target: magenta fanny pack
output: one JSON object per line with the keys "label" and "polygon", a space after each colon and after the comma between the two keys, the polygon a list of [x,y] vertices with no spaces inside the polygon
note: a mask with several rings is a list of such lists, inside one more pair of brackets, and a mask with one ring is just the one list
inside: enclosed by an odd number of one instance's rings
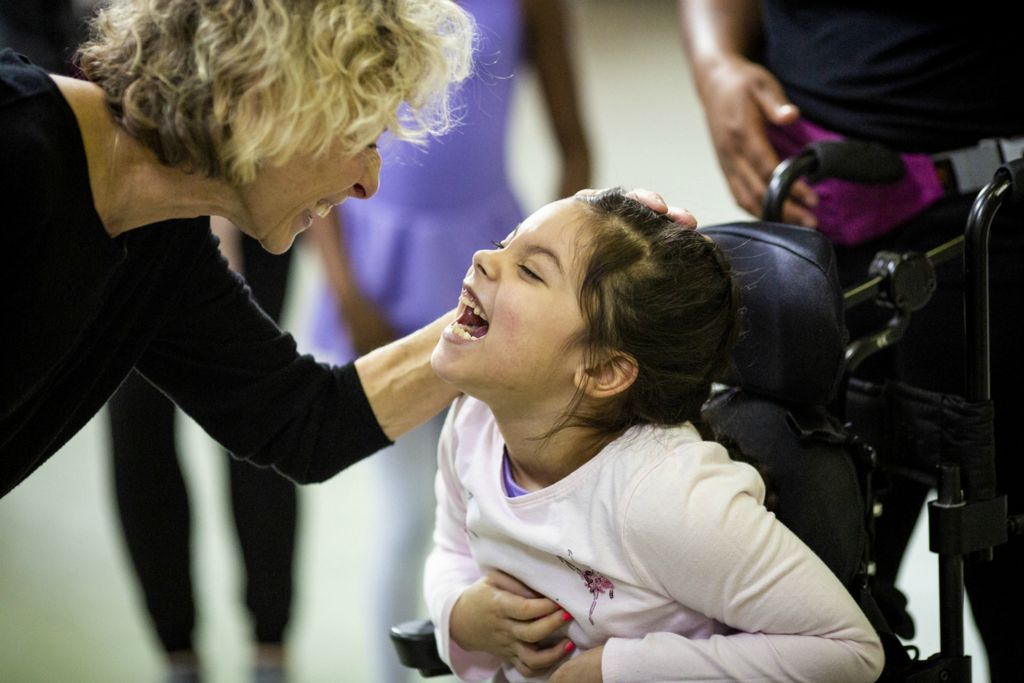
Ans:
{"label": "magenta fanny pack", "polygon": [[[900,154],[906,169],[905,177],[894,183],[879,185],[867,185],[829,178],[812,185],[820,201],[812,210],[818,221],[818,228],[833,243],[844,246],[853,246],[883,235],[919,213],[945,195],[934,165],[928,154]],[[843,140],[843,136],[821,128],[801,118],[794,123],[783,127],[768,125],[767,132],[769,140],[781,158],[793,157],[811,143],[824,140]]]}

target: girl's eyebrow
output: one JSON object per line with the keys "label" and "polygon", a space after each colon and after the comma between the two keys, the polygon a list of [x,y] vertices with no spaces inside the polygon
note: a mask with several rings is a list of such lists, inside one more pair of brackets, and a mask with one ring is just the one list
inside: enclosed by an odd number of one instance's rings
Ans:
{"label": "girl's eyebrow", "polygon": [[[564,276],[564,272],[560,260],[555,252],[548,248],[540,245],[528,245],[523,247],[524,251],[527,256],[536,254],[549,257],[554,263],[559,273]],[[520,222],[509,236],[508,240],[510,241],[515,238],[522,224]]]}
{"label": "girl's eyebrow", "polygon": [[554,263],[559,273],[564,275],[564,272],[560,260],[555,252],[545,246],[537,245],[529,245],[524,247],[524,250],[527,256],[534,255],[534,254],[549,257]]}

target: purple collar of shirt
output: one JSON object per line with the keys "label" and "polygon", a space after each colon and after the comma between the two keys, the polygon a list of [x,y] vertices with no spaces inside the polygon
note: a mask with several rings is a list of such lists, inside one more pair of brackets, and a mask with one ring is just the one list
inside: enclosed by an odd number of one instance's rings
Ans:
{"label": "purple collar of shirt", "polygon": [[509,456],[506,448],[503,448],[503,461],[502,474],[504,489],[507,496],[512,498],[524,495],[530,492],[518,485],[514,480],[511,472]]}

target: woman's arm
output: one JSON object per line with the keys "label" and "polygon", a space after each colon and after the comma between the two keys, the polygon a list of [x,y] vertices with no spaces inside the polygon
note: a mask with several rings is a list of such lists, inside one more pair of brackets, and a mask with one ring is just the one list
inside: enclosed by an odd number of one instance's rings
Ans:
{"label": "woman's arm", "polygon": [[[881,671],[884,657],[878,637],[848,592],[818,557],[762,506],[763,484],[752,468],[732,462],[718,445],[704,443],[691,445],[684,457],[668,458],[639,484],[626,507],[623,543],[635,569],[653,585],[661,587],[678,602],[739,632],[694,640],[670,633],[651,633],[640,639],[611,638],[605,645],[601,664],[605,681],[730,680],[875,681]],[[695,458],[701,458],[696,476],[690,468]]]}
{"label": "woman's arm", "polygon": [[299,483],[321,481],[386,445],[393,439],[440,411],[457,393],[438,379],[431,370],[428,359],[445,321],[441,320],[360,360],[365,364],[329,367],[297,352],[294,340],[257,307],[240,278],[230,272],[208,229],[180,228],[174,239],[194,245],[197,256],[189,271],[174,276],[180,287],[166,293],[167,312],[136,366],[201,425],[209,434],[237,456],[261,466],[273,467]]}
{"label": "woman's arm", "polygon": [[381,429],[392,441],[443,410],[460,392],[440,380],[430,366],[430,358],[444,328],[454,317],[454,310],[450,312],[421,329],[357,359],[355,365],[363,389]]}
{"label": "woman's arm", "polygon": [[394,332],[383,317],[361,292],[351,269],[346,246],[338,225],[329,218],[315,220],[311,230],[321,255],[329,283],[341,307],[343,319],[349,327],[356,351],[364,355],[354,362],[362,385],[383,432],[393,440],[435,415],[457,396],[458,392],[439,380],[430,367],[430,356],[444,328],[453,317],[453,311],[446,314],[432,324],[399,340],[380,346],[394,337]]}

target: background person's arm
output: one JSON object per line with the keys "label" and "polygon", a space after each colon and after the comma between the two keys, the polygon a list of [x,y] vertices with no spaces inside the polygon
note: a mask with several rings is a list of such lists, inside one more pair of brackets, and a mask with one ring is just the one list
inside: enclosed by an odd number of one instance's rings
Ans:
{"label": "background person's arm", "polygon": [[397,334],[379,306],[363,293],[353,271],[343,228],[343,220],[340,214],[333,213],[325,218],[315,217],[309,232],[317,246],[326,278],[339,308],[339,315],[351,336],[352,345],[357,355],[363,355],[394,340]]}
{"label": "background person's arm", "polygon": [[578,101],[577,81],[569,49],[571,37],[562,0],[523,0],[528,55],[536,71],[560,153],[561,173],[557,197],[566,197],[589,186],[591,178],[591,161],[588,142]]}
{"label": "background person's arm", "polygon": [[[679,17],[684,50],[691,68],[696,88],[704,108],[706,120],[718,160],[732,194],[740,206],[759,218],[768,181],[779,160],[765,133],[766,124],[785,125],[798,120],[800,113],[787,98],[779,81],[765,68],[752,60],[762,47],[762,24],[758,0],[679,0]],[[783,219],[788,222],[816,228],[817,220],[808,208],[817,204],[817,196],[804,182],[797,182],[791,192],[791,199],[783,206]]]}

